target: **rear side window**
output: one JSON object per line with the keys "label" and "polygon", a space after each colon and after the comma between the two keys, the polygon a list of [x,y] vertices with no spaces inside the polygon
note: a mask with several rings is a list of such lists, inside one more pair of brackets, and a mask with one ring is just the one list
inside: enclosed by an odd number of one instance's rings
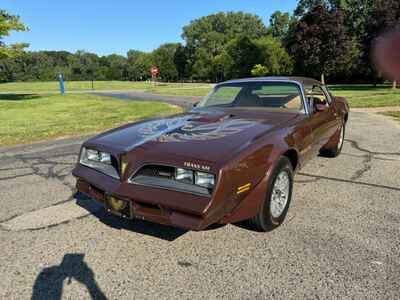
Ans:
{"label": "rear side window", "polygon": [[321,86],[317,85],[311,85],[309,86],[305,86],[305,94],[308,101],[309,101],[312,99],[314,104],[318,103],[319,104],[323,104],[327,106],[329,106],[329,100],[327,96],[323,90]]}

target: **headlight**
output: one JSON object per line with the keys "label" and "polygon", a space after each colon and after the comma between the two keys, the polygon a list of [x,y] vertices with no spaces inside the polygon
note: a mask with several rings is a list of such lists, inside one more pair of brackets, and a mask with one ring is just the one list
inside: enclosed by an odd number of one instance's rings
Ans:
{"label": "headlight", "polygon": [[193,171],[185,169],[179,168],[176,169],[175,179],[179,181],[186,182],[192,184],[193,184],[194,180],[193,179],[194,176]]}
{"label": "headlight", "polygon": [[197,172],[196,170],[195,175],[195,184],[201,186],[208,188],[213,188],[215,183],[215,179],[214,175],[207,173],[201,172]]}
{"label": "headlight", "polygon": [[213,188],[215,184],[215,177],[213,174],[202,172],[195,171],[187,169],[179,168],[177,168],[176,171],[175,176],[175,180],[180,181],[185,183],[198,185],[207,188]]}
{"label": "headlight", "polygon": [[114,178],[118,179],[120,178],[117,170],[112,164],[111,154],[92,149],[82,148],[80,160],[81,164],[99,171]]}
{"label": "headlight", "polygon": [[98,151],[96,150],[83,148],[82,153],[81,159],[86,159],[90,161],[99,162],[107,164],[111,164],[111,155],[108,153]]}

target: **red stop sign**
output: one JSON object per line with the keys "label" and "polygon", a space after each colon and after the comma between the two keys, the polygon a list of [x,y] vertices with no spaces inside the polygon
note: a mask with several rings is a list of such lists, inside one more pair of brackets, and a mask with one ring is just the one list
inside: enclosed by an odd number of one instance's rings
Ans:
{"label": "red stop sign", "polygon": [[152,77],[156,77],[159,72],[158,68],[156,66],[152,66],[151,69],[151,71]]}

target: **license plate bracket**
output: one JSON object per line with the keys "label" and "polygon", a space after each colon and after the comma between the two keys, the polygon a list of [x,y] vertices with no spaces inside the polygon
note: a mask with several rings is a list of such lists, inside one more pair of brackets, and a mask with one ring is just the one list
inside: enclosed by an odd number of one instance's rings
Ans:
{"label": "license plate bracket", "polygon": [[131,201],[130,201],[116,197],[111,195],[107,195],[105,198],[105,209],[109,212],[117,216],[124,218],[131,219],[133,218],[132,211],[132,205]]}

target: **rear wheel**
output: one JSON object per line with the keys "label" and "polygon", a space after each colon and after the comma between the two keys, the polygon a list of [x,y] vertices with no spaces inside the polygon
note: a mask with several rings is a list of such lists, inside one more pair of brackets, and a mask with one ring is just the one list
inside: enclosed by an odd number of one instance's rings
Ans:
{"label": "rear wheel", "polygon": [[277,165],[271,174],[271,178],[268,184],[266,197],[260,210],[256,216],[250,220],[253,226],[260,231],[269,231],[281,225],[285,218],[291,201],[293,186],[293,169],[290,160],[286,157],[281,157]]}

